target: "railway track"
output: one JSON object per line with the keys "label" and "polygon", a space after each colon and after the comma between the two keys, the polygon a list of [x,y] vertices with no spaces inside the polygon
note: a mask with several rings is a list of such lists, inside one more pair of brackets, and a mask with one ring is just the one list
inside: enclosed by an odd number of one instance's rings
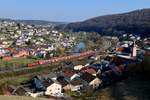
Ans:
{"label": "railway track", "polygon": [[29,64],[32,66],[27,65],[26,67],[22,68],[7,70],[2,70],[0,71],[0,75],[12,73],[16,73],[14,72],[18,73],[17,72],[25,71],[38,68],[43,67],[48,67],[44,65],[52,64],[62,61],[72,60],[73,59],[77,59],[83,57],[81,58],[86,58],[86,57],[94,55],[96,53],[93,51],[87,51],[89,52],[85,52],[78,54],[69,56],[56,58],[49,60],[43,60],[33,63]]}

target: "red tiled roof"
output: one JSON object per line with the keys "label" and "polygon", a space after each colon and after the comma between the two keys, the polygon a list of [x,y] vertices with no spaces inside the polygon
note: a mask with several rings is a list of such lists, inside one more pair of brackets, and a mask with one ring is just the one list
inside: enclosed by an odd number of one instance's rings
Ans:
{"label": "red tiled roof", "polygon": [[64,76],[69,77],[73,76],[75,73],[72,69],[66,68],[65,70],[64,68],[63,74],[64,72]]}
{"label": "red tiled roof", "polygon": [[16,57],[28,56],[29,54],[29,52],[27,51],[20,51],[16,54],[13,55]]}
{"label": "red tiled roof", "polygon": [[87,69],[82,69],[81,72],[84,73],[86,72],[90,74],[96,74],[97,73],[95,69],[93,68],[85,68]]}
{"label": "red tiled roof", "polygon": [[11,60],[13,58],[9,56],[6,56],[1,59],[6,60]]}

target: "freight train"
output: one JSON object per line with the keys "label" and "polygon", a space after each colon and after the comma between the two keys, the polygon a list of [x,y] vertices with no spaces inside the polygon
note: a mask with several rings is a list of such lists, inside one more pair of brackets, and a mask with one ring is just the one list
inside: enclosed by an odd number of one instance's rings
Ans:
{"label": "freight train", "polygon": [[95,52],[93,51],[89,51],[85,52],[77,54],[71,55],[69,56],[56,58],[48,60],[40,60],[36,62],[28,64],[27,63],[27,67],[35,67],[39,65],[43,65],[59,62],[57,61],[62,61],[69,60],[82,57],[86,57],[95,55]]}

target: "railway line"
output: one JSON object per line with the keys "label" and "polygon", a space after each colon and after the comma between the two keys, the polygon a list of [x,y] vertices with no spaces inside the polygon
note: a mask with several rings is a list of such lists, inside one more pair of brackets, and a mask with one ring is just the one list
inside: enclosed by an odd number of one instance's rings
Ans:
{"label": "railway line", "polygon": [[0,75],[10,73],[19,72],[27,70],[36,69],[36,68],[45,67],[41,65],[46,65],[56,63],[61,61],[65,61],[74,59],[78,59],[82,57],[83,58],[89,57],[90,56],[95,55],[96,52],[94,51],[88,51],[86,52],[85,52],[73,55],[62,57],[60,57],[48,60],[40,60],[29,64],[28,63],[26,67],[22,68],[8,70],[4,70],[2,71],[1,69],[0,74]]}

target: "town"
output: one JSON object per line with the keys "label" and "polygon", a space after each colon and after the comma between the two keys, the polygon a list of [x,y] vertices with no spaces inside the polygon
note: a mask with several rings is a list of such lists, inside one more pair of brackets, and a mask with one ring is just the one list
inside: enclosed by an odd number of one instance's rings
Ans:
{"label": "town", "polygon": [[[149,56],[150,44],[150,38],[143,38],[137,35],[129,34],[124,34],[118,38],[113,36],[101,36],[96,33],[92,33],[82,32],[72,33],[74,32],[61,32],[55,29],[49,25],[44,26],[36,25],[27,25],[22,23],[18,23],[14,21],[1,21],[0,24],[0,76],[2,81],[0,85],[1,89],[1,94],[9,95],[26,96],[30,96],[34,98],[41,97],[46,98],[61,99],[65,99],[69,100],[75,97],[83,97],[90,93],[91,93],[100,89],[103,87],[108,86],[114,83],[124,79],[124,73],[128,71],[128,66],[136,66],[140,65],[143,61],[145,55]],[[15,79],[17,78],[16,82],[10,81],[14,78]],[[93,34],[97,35],[96,37],[91,35]],[[6,81],[5,78],[11,78]],[[6,82],[5,86],[2,85]]]}

